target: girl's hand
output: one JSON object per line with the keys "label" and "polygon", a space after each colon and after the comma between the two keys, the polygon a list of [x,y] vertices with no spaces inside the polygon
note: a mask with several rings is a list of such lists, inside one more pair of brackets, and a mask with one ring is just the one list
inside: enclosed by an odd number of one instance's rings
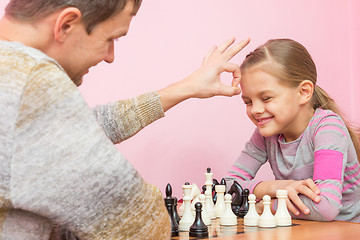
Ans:
{"label": "girl's hand", "polygon": [[312,179],[307,179],[303,180],[281,180],[265,181],[258,184],[254,189],[254,193],[259,200],[266,194],[273,198],[276,198],[276,190],[287,190],[288,192],[287,206],[290,211],[296,215],[300,215],[299,209],[305,214],[311,213],[307,206],[303,203],[298,195],[302,194],[308,197],[313,201],[317,203],[320,202],[320,196],[319,198],[320,191]]}
{"label": "girl's hand", "polygon": [[299,209],[306,215],[310,213],[309,208],[300,200],[299,194],[302,194],[308,197],[313,201],[317,203],[321,200],[319,196],[320,192],[319,188],[315,184],[312,179],[308,179],[304,180],[278,180],[276,184],[276,189],[283,189],[288,191],[287,207],[290,211],[296,215],[300,215]]}

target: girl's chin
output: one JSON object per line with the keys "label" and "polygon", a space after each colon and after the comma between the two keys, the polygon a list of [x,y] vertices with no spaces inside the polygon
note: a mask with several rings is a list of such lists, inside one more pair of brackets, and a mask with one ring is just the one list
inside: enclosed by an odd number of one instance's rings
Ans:
{"label": "girl's chin", "polygon": [[259,130],[260,134],[264,137],[271,137],[272,136],[277,135],[277,133],[266,131],[262,131],[259,127]]}

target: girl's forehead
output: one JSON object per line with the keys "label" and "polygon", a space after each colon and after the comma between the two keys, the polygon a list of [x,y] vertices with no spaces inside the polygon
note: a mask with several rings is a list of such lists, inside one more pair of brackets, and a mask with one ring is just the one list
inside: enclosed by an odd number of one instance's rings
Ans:
{"label": "girl's forehead", "polygon": [[290,87],[285,85],[280,79],[273,75],[268,73],[267,71],[264,71],[260,68],[255,68],[257,69],[252,69],[243,73],[241,78],[240,85],[244,96],[256,94],[257,95],[261,93],[268,92],[273,92],[282,91]]}
{"label": "girl's forehead", "polygon": [[261,84],[270,84],[268,83],[275,84],[279,84],[279,79],[275,76],[265,71],[261,68],[252,68],[247,71],[243,72],[241,77],[242,79],[241,83],[243,83],[247,85]]}

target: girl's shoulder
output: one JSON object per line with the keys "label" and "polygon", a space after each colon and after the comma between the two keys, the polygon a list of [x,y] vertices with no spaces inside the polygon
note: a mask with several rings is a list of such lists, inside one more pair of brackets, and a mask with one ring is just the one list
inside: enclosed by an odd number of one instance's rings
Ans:
{"label": "girl's shoulder", "polygon": [[343,120],[339,115],[334,112],[330,110],[326,110],[319,108],[317,108],[312,118],[309,123],[309,127],[317,127],[320,125],[324,125],[331,124],[329,125],[337,124],[345,126],[345,124]]}
{"label": "girl's shoulder", "polygon": [[318,108],[315,112],[311,120],[310,120],[306,134],[310,134],[310,136],[314,136],[321,132],[332,133],[340,133],[345,136],[347,136],[348,131],[344,121],[343,120],[339,115],[334,112],[330,110],[326,110]]}

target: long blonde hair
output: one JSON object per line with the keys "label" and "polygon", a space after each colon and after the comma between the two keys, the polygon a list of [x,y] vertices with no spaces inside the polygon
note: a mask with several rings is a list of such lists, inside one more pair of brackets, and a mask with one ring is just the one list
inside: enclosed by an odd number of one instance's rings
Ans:
{"label": "long blonde hair", "polygon": [[[358,161],[360,161],[360,154],[359,133],[358,129],[351,126],[345,119],[333,99],[329,95],[329,94],[316,84],[317,80],[317,73],[315,64],[311,56],[307,50],[302,44],[290,39],[272,39],[255,49],[254,51],[247,55],[241,66],[241,72],[243,72],[247,69],[260,64],[264,64],[264,70],[276,77],[283,83],[292,87],[297,87],[303,80],[310,80],[315,86],[312,98],[313,108],[315,109],[320,108],[332,111],[340,116],[344,121],[356,150]],[[269,68],[266,63],[271,63]]]}

